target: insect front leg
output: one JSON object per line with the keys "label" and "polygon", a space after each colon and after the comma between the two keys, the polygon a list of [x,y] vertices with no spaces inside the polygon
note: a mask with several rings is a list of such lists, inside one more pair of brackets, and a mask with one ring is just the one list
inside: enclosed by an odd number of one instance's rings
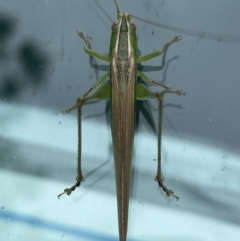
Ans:
{"label": "insect front leg", "polygon": [[92,56],[102,60],[105,61],[110,62],[110,59],[108,55],[104,55],[95,51],[90,48],[90,43],[88,39],[84,35],[82,32],[77,31],[77,32],[79,36],[79,37],[83,39],[86,45],[85,45],[84,49],[86,53]]}
{"label": "insect front leg", "polygon": [[[171,40],[164,44],[164,45],[162,48],[162,49],[155,51],[147,55],[142,56],[138,57],[137,62],[137,63],[141,63],[149,60],[153,58],[157,57],[163,53],[170,45],[181,40],[181,38],[180,36],[176,36]],[[139,76],[146,81],[159,86],[163,87],[167,92],[174,93],[180,95],[186,95],[184,94],[186,93],[181,90],[175,90],[170,87],[167,86],[163,84],[157,82],[153,80],[146,75],[142,72],[141,71],[137,71],[137,75]]]}
{"label": "insect front leg", "polygon": [[149,54],[142,56],[141,56],[137,59],[137,63],[141,63],[149,60],[153,58],[157,57],[163,53],[170,45],[181,40],[181,36],[175,36],[173,39],[164,44],[164,46],[159,50],[153,52]]}

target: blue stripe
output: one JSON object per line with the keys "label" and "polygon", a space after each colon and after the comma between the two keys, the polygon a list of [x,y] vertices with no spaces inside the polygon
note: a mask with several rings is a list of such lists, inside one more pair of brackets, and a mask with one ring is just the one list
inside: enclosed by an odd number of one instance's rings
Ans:
{"label": "blue stripe", "polygon": [[[120,241],[118,240],[120,239],[115,236],[108,235],[100,233],[95,232],[81,228],[68,226],[53,222],[38,218],[38,217],[31,216],[22,214],[19,214],[15,212],[7,211],[2,209],[1,211],[0,209],[0,219],[7,221],[13,222],[12,221],[19,223],[25,224],[31,226],[35,228],[41,228],[57,232],[79,237],[84,238],[91,241],[95,240],[100,241]],[[135,240],[130,240],[133,241]]]}

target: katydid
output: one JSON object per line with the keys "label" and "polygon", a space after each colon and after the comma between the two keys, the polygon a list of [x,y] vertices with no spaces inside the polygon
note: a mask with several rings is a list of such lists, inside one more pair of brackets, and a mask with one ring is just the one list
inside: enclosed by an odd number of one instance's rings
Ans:
{"label": "katydid", "polygon": [[[58,197],[65,193],[69,195],[78,187],[83,179],[81,168],[81,108],[87,102],[94,100],[110,100],[111,108],[111,124],[113,147],[115,166],[116,186],[118,211],[119,237],[119,241],[126,241],[128,220],[129,196],[131,177],[131,171],[132,153],[134,137],[135,117],[135,110],[136,100],[145,100],[149,98],[157,98],[159,105],[158,162],[156,180],[167,196],[172,196],[178,200],[178,198],[173,191],[167,188],[163,183],[163,179],[161,171],[161,140],[162,110],[163,96],[164,92],[174,93],[180,95],[186,94],[181,90],[175,90],[152,80],[143,73],[137,70],[137,63],[141,63],[161,55],[171,44],[179,41],[181,37],[175,37],[164,45],[162,49],[156,51],[144,56],[138,56],[138,50],[136,32],[136,26],[131,20],[131,16],[126,13],[121,13],[115,0],[117,11],[117,19],[112,25],[112,31],[110,43],[109,54],[105,55],[101,54],[90,49],[89,45],[89,41],[82,32],[78,32],[79,37],[83,39],[85,43],[84,49],[86,53],[101,60],[110,62],[110,71],[102,76],[83,96],[77,99],[76,104],[71,107],[64,110],[63,113],[68,113],[74,109],[78,108],[78,136],[79,140],[78,145],[78,172],[75,185],[64,190]],[[137,82],[137,76],[150,83],[163,87],[165,91],[159,92],[151,92],[146,85]],[[88,94],[97,87],[97,90],[91,95]],[[102,83],[108,79],[110,82]]]}

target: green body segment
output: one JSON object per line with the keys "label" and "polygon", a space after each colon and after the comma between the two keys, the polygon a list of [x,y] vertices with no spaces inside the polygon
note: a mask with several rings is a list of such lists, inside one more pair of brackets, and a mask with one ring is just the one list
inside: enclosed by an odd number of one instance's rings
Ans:
{"label": "green body segment", "polygon": [[[131,170],[132,154],[134,138],[135,109],[137,72],[136,59],[136,53],[135,51],[137,43],[136,38],[135,27],[131,22],[131,18],[126,14],[118,13],[118,20],[112,25],[112,32],[110,52],[111,58],[112,60],[110,64],[110,76],[111,96],[110,100],[112,117],[111,122],[114,158],[115,164],[115,172],[117,196],[119,232],[119,237],[121,241],[125,241],[127,233],[128,217],[129,198],[131,174]],[[135,40],[130,42],[130,38]]]}

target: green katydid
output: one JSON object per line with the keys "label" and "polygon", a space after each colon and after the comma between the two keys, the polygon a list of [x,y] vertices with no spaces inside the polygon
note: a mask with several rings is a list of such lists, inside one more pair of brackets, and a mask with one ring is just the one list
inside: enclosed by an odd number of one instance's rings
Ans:
{"label": "green katydid", "polygon": [[[161,137],[162,115],[163,92],[151,92],[146,85],[137,82],[137,76],[141,77],[143,80],[162,87],[165,91],[181,95],[186,94],[181,90],[174,90],[162,84],[156,82],[151,79],[142,72],[137,70],[137,63],[145,62],[162,54],[171,44],[179,41],[181,37],[175,37],[164,45],[162,49],[156,51],[144,56],[138,56],[138,50],[136,32],[136,26],[131,20],[131,16],[126,13],[121,13],[115,0],[114,1],[117,8],[117,19],[112,25],[112,32],[111,36],[109,54],[105,55],[101,54],[90,49],[89,45],[89,41],[82,32],[78,32],[79,37],[83,39],[85,43],[84,51],[89,55],[110,63],[110,71],[103,75],[82,97],[78,98],[75,105],[62,112],[67,114],[74,109],[78,108],[78,133],[79,137],[78,148],[78,174],[76,178],[76,183],[70,188],[65,189],[58,197],[65,193],[69,195],[78,187],[83,179],[81,168],[81,108],[86,102],[94,100],[110,100],[112,117],[111,122],[112,135],[115,166],[116,183],[118,210],[119,236],[119,241],[126,241],[128,220],[129,195],[131,175],[131,169],[133,142],[134,138],[135,114],[135,108],[136,100],[145,100],[149,98],[156,98],[159,102],[158,161],[156,180],[167,196],[172,196],[178,199],[174,192],[166,187],[163,183],[163,179],[161,171]],[[97,90],[91,95],[88,94],[97,87]],[[109,82],[103,84],[108,78]]]}

